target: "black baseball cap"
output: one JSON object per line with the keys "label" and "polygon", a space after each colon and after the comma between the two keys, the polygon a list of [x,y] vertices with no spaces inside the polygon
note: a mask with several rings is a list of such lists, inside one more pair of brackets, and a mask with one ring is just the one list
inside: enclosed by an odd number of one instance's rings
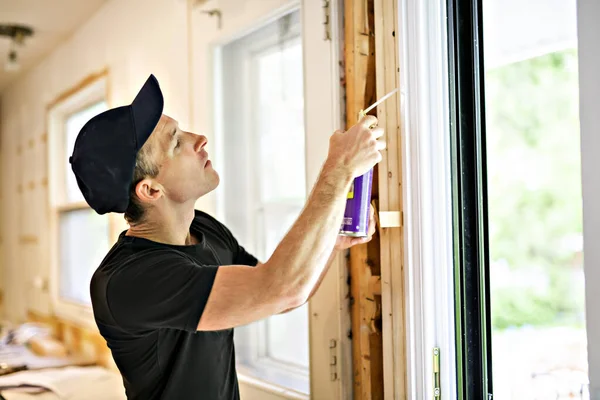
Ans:
{"label": "black baseball cap", "polygon": [[130,105],[113,108],[95,116],[87,122],[79,132],[74,145],[73,154],[69,159],[79,187],[88,205],[100,215],[111,212],[124,213],[128,205],[136,158],[137,154],[155,128],[163,112],[164,100],[159,84],[154,75],[151,74]]}

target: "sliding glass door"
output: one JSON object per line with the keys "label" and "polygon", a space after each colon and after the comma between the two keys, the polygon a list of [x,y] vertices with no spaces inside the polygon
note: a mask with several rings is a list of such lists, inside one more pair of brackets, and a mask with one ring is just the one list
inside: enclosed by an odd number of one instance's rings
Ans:
{"label": "sliding glass door", "polygon": [[457,361],[459,398],[474,399],[548,399],[587,398],[587,347],[585,326],[578,92],[576,24],[576,1],[450,0],[448,4],[448,26],[453,184]]}

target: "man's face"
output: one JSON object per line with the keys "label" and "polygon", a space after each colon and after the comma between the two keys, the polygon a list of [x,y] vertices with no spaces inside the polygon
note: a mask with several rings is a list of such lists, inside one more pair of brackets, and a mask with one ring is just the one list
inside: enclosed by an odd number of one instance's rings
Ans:
{"label": "man's face", "polygon": [[151,145],[152,160],[159,166],[159,173],[155,180],[163,186],[166,197],[177,203],[182,203],[195,200],[216,188],[219,183],[219,175],[213,168],[205,148],[207,141],[206,137],[181,130],[175,120],[163,114],[154,131],[148,140]]}

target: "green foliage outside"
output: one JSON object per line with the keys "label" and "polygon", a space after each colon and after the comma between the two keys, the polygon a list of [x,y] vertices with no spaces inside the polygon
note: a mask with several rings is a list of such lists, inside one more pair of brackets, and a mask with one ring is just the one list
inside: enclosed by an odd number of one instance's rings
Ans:
{"label": "green foliage outside", "polygon": [[491,275],[493,281],[498,263],[506,264],[511,271],[541,271],[547,280],[538,282],[519,282],[495,288],[492,292],[492,323],[495,329],[526,325],[547,326],[581,323],[583,309],[583,287],[573,282],[573,273],[582,267],[582,257],[575,244],[582,231],[578,97],[577,50],[566,50],[495,68],[486,72],[486,102]]}

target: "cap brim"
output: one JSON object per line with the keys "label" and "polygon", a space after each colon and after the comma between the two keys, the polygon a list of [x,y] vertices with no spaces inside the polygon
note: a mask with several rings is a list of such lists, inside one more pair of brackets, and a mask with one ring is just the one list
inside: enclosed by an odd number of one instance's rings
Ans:
{"label": "cap brim", "polygon": [[164,99],[158,82],[155,76],[151,74],[131,104],[132,115],[134,120],[137,141],[136,145],[138,150],[142,147],[156,126],[162,115],[164,104]]}

